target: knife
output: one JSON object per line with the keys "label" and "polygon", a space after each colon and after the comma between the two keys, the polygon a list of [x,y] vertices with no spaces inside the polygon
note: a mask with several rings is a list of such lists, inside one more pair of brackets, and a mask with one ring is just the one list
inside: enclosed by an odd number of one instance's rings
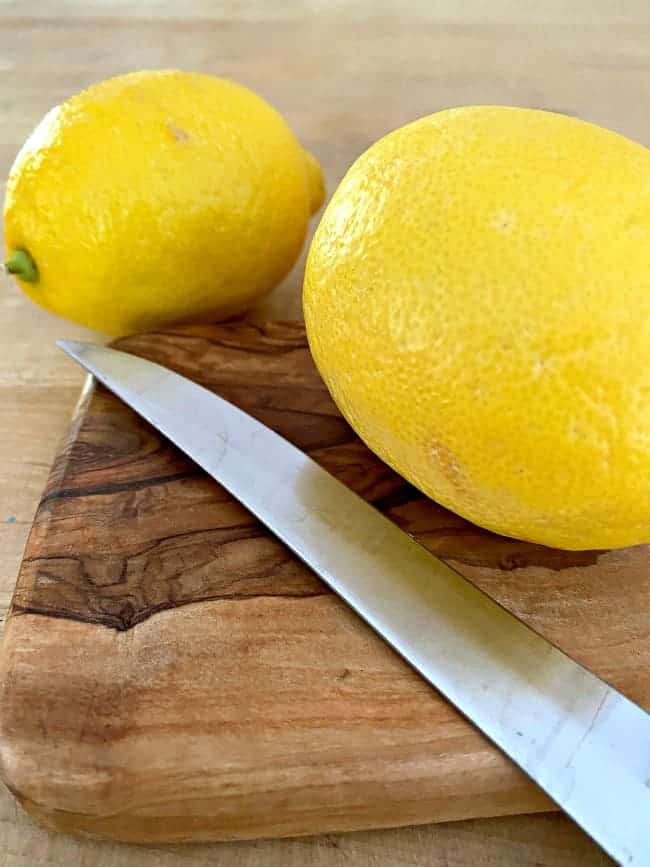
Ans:
{"label": "knife", "polygon": [[94,344],[60,341],[58,345],[220,483],[307,564],[429,682],[517,764],[619,864],[650,867],[650,715],[542,637],[429,552],[397,526],[282,437],[241,410],[197,384],[161,366],[127,353]]}

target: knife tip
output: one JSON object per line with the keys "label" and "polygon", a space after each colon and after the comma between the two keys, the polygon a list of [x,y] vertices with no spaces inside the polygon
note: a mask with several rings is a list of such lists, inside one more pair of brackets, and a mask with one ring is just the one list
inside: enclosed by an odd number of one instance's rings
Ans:
{"label": "knife tip", "polygon": [[73,358],[80,358],[88,348],[92,346],[92,344],[83,342],[68,340],[57,340],[56,343],[57,347]]}

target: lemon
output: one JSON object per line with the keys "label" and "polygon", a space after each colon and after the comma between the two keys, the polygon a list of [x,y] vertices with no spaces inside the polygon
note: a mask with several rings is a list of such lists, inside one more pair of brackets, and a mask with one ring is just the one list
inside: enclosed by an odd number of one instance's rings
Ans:
{"label": "lemon", "polygon": [[318,367],[343,414],[369,447],[430,497],[472,521],[499,533],[569,550],[614,547],[650,541],[650,151],[607,129],[572,118],[542,111],[482,106],[449,110],[415,121],[375,143],[350,169],[327,208],[309,250],[304,289],[304,307],[310,345]]}
{"label": "lemon", "polygon": [[70,98],[47,114],[18,154],[8,181],[4,213],[7,266],[30,297],[45,308],[84,325],[115,335],[156,328],[169,322],[227,316],[242,309],[275,286],[289,272],[304,242],[310,215],[323,203],[324,187],[318,162],[302,148],[284,119],[260,97],[238,83],[204,74],[170,70],[136,72],[106,80]]}

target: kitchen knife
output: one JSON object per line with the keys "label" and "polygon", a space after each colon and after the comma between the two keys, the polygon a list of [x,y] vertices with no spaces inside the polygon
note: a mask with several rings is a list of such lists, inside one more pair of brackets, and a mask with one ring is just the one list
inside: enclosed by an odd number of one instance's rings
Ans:
{"label": "kitchen knife", "polygon": [[650,867],[650,715],[562,652],[463,578],[286,440],[244,412],[200,386],[163,367],[127,353],[92,344],[60,341],[59,346],[214,477],[337,592],[399,653],[533,779],[620,864]]}

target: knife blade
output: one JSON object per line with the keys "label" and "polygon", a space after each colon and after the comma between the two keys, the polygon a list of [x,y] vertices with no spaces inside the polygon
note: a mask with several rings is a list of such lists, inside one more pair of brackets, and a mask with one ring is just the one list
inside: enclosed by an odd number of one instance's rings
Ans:
{"label": "knife blade", "polygon": [[614,859],[624,865],[650,865],[650,715],[542,637],[429,552],[397,526],[282,437],[241,410],[197,384],[161,366],[128,353],[93,344],[59,341],[57,345],[176,445],[222,485],[305,562],[431,684],[519,766]]}

